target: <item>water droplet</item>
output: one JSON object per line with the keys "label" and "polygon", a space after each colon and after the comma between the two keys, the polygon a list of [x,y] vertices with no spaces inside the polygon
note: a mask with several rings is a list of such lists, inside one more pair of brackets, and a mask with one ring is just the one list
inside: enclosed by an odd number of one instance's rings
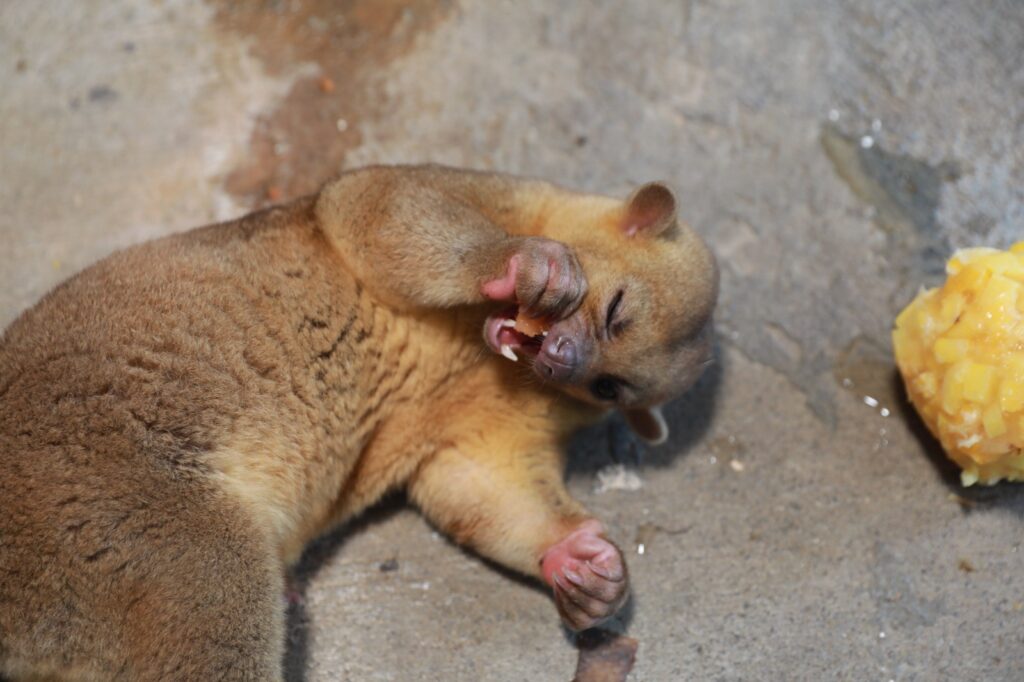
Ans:
{"label": "water droplet", "polygon": [[840,117],[840,112],[836,109],[829,109],[828,115],[828,119],[832,122],[837,122]]}
{"label": "water droplet", "polygon": [[860,142],[860,146],[864,149],[869,149],[873,147],[875,143],[875,141],[873,137],[869,135],[866,135],[861,138]]}
{"label": "water droplet", "polygon": [[889,409],[883,406],[880,410],[880,414],[883,418],[886,417],[890,416],[891,413]]}
{"label": "water droplet", "polygon": [[338,132],[345,132],[348,127],[348,123],[344,118],[340,118],[336,120],[336,125]]}
{"label": "water droplet", "polygon": [[883,631],[879,633],[879,639],[885,639],[886,637],[886,633]]}
{"label": "water droplet", "polygon": [[863,397],[863,402],[868,406],[873,408],[878,406],[879,404],[878,400],[873,397],[868,395]]}
{"label": "water droplet", "polygon": [[645,552],[645,545],[641,543],[637,545],[637,554],[642,556]]}
{"label": "water droplet", "polygon": [[872,121],[871,126],[871,130],[876,133],[880,132],[882,128],[882,122],[877,118]]}

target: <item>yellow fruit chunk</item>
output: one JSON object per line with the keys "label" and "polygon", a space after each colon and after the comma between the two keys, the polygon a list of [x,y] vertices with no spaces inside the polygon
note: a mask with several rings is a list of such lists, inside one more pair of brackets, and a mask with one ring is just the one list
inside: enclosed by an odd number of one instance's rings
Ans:
{"label": "yellow fruit chunk", "polygon": [[1008,353],[1004,361],[1003,371],[1006,376],[1020,382],[1024,382],[1024,353],[1015,352],[1015,353]]}
{"label": "yellow fruit chunk", "polygon": [[962,249],[953,254],[946,266],[946,272],[950,275],[955,275],[962,271],[966,265],[985,257],[999,253],[997,249],[986,247],[975,247]]}
{"label": "yellow fruit chunk", "polygon": [[1002,276],[1016,280],[1024,279],[1024,262],[1014,254],[1009,252],[1001,252],[991,256],[986,262],[992,272]]}
{"label": "yellow fruit chunk", "polygon": [[1007,432],[1006,425],[1002,415],[1002,412],[998,403],[993,403],[984,410],[982,420],[986,435],[991,438],[995,438],[1001,436]]}
{"label": "yellow fruit chunk", "polygon": [[972,401],[986,403],[990,398],[994,387],[996,368],[989,365],[971,363],[968,367],[965,374],[963,392],[964,397]]}
{"label": "yellow fruit chunk", "polygon": [[965,339],[957,339],[941,338],[934,344],[934,351],[936,359],[943,364],[951,363],[966,358],[969,346],[969,342]]}
{"label": "yellow fruit chunk", "polygon": [[529,316],[523,312],[519,312],[515,320],[515,329],[521,333],[533,337],[539,336],[547,330],[547,325],[543,319],[535,318]]}
{"label": "yellow fruit chunk", "polygon": [[938,389],[937,381],[935,374],[928,372],[923,372],[914,379],[915,388],[916,392],[930,399],[935,396]]}
{"label": "yellow fruit chunk", "polygon": [[978,310],[986,321],[982,325],[993,331],[1000,331],[1008,325],[1012,325],[1016,318],[1016,308],[1017,294],[1020,287],[1019,283],[1001,275],[993,275],[972,305],[972,310]]}
{"label": "yellow fruit chunk", "polygon": [[1024,384],[1011,378],[1007,377],[1001,381],[999,391],[999,404],[1002,411],[1009,413],[1020,411],[1024,406]]}
{"label": "yellow fruit chunk", "polygon": [[947,264],[947,281],[941,287],[921,292],[897,317],[893,335],[894,354],[911,402],[952,459],[962,468],[962,484],[991,484],[1001,480],[1024,480],[1024,240],[1005,251],[984,247],[961,250],[952,256]]}
{"label": "yellow fruit chunk", "polygon": [[939,319],[939,324],[944,332],[957,322],[961,315],[966,304],[965,297],[959,293],[953,293],[948,296],[943,298],[940,308]]}
{"label": "yellow fruit chunk", "polygon": [[961,361],[948,371],[943,378],[942,401],[942,407],[945,412],[952,415],[957,413],[960,409],[963,403],[964,383],[967,371],[970,365],[969,361]]}

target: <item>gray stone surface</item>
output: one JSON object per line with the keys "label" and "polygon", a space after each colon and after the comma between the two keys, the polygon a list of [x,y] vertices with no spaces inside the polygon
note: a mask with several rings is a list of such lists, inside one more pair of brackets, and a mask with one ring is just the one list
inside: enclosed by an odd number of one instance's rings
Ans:
{"label": "gray stone surface", "polygon": [[[657,450],[638,452],[613,425],[580,435],[569,483],[629,551],[636,600],[617,624],[641,641],[633,680],[1015,680],[1024,678],[1024,558],[1020,552],[1024,496],[1016,486],[963,490],[900,398],[888,357],[891,318],[921,284],[933,283],[948,249],[969,244],[1007,245],[1024,234],[1024,8],[1022,2],[723,1],[551,3],[414,3],[372,40],[388,41],[426,4],[441,6],[442,18],[406,40],[409,47],[361,67],[359,83],[337,93],[338,107],[374,101],[351,125],[358,138],[337,165],[428,160],[539,175],[573,186],[621,194],[640,181],[665,178],[678,190],[684,214],[712,243],[723,265],[718,364],[691,394],[670,408],[674,439]],[[251,155],[250,135],[325,63],[216,22],[214,6],[164,0],[54,3],[9,0],[0,6],[0,323],[5,324],[59,280],[121,245],[237,213],[254,201],[226,191],[225,178]],[[289,666],[295,680],[566,680],[576,657],[545,594],[439,539],[419,517],[395,501],[315,548],[301,570],[307,603],[293,612]],[[311,12],[302,29],[322,33],[355,22],[362,3],[281,2],[266,2],[266,13]],[[618,460],[640,477],[640,489],[597,492],[599,473]],[[360,34],[338,30],[338,49],[361,55]],[[863,403],[865,394],[880,400],[890,417]]]}

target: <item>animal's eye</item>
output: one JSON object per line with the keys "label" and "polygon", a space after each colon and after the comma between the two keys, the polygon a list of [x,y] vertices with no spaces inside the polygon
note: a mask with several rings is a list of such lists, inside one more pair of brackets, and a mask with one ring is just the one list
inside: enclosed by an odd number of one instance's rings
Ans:
{"label": "animal's eye", "polygon": [[620,289],[615,295],[610,302],[606,313],[605,330],[605,335],[609,340],[620,328],[615,323],[615,317],[623,297],[624,291]]}
{"label": "animal's eye", "polygon": [[600,400],[607,401],[614,401],[618,398],[619,390],[619,383],[616,379],[606,376],[601,376],[596,379],[591,386],[591,391],[594,396]]}

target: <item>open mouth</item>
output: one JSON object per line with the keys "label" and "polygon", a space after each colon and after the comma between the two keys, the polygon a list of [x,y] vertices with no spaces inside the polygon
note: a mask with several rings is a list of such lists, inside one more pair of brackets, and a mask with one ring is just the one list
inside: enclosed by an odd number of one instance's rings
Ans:
{"label": "open mouth", "polygon": [[518,308],[513,307],[488,317],[484,325],[484,338],[489,347],[495,352],[513,361],[518,361],[519,353],[534,358],[540,351],[548,326],[545,322],[519,315]]}

